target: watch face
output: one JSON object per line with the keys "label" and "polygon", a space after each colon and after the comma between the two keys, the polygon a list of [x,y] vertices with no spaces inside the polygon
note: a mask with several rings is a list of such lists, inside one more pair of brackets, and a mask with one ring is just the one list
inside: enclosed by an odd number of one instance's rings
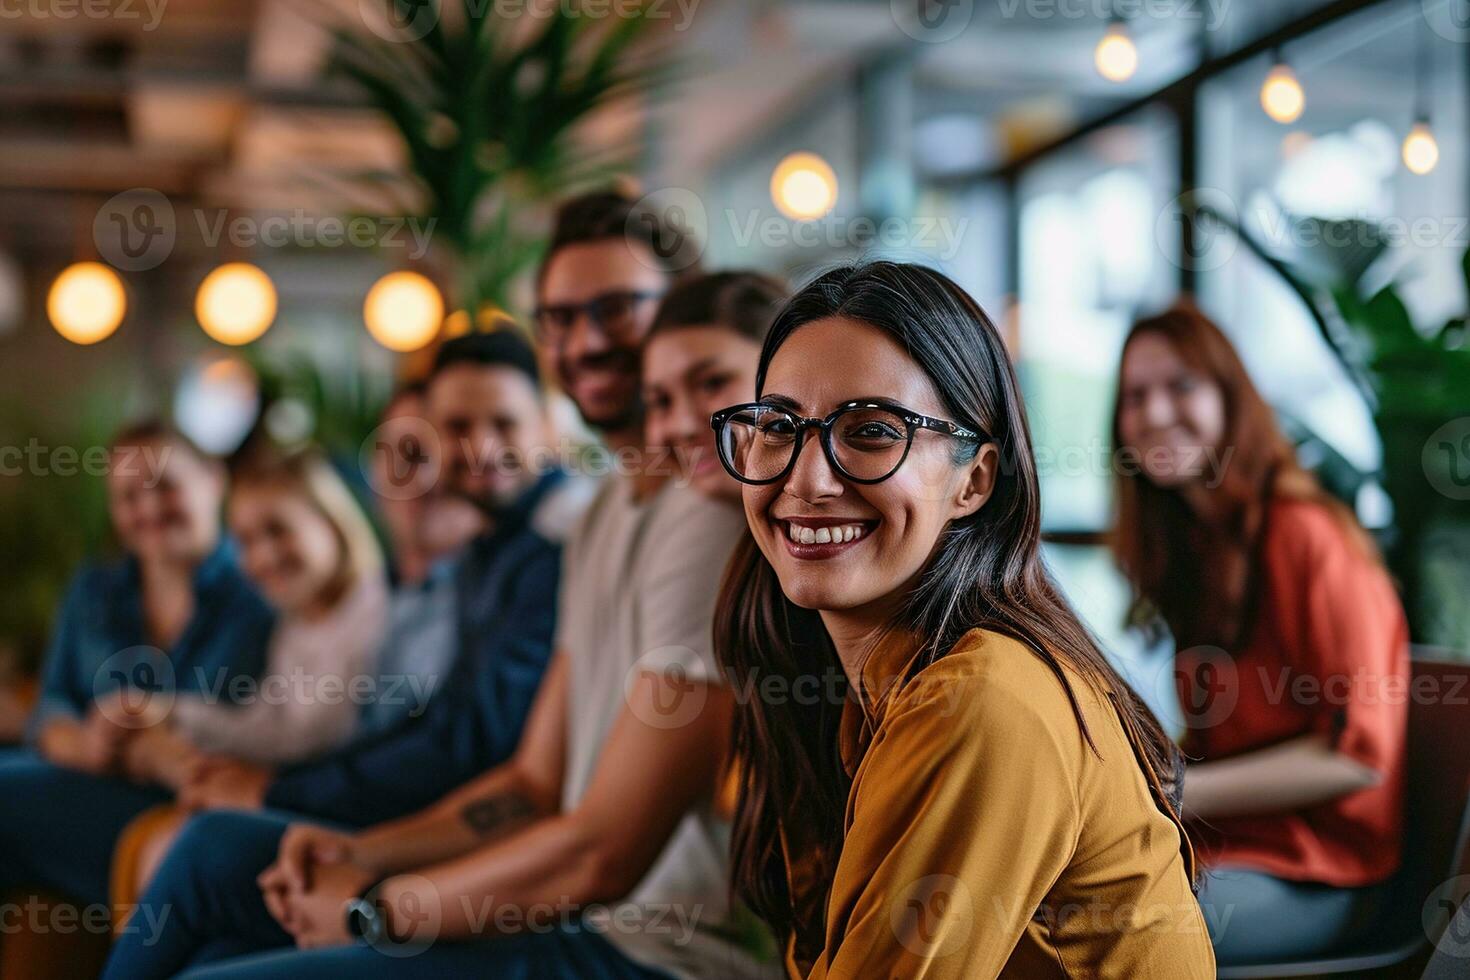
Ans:
{"label": "watch face", "polygon": [[375,902],[362,898],[357,898],[347,902],[347,927],[349,934],[361,939],[371,946],[379,945],[383,937],[384,920]]}

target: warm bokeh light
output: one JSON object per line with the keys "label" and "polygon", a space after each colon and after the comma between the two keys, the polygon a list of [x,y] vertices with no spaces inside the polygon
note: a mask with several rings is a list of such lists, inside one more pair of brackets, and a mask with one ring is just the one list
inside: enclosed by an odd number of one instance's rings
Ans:
{"label": "warm bokeh light", "polygon": [[434,339],[444,321],[444,303],[439,291],[427,277],[413,271],[397,271],[384,276],[375,283],[366,296],[363,315],[368,331],[378,343],[395,352],[408,352],[421,348]]}
{"label": "warm bokeh light", "polygon": [[1434,169],[1438,162],[1440,153],[1437,142],[1427,121],[1421,120],[1413,125],[1402,145],[1402,158],[1405,165],[1411,172],[1417,175],[1427,174]]}
{"label": "warm bokeh light", "polygon": [[1271,69],[1262,85],[1260,96],[1261,105],[1270,118],[1279,123],[1288,124],[1294,122],[1302,115],[1305,104],[1304,92],[1292,69],[1284,63],[1278,63]]}
{"label": "warm bokeh light", "polygon": [[52,325],[62,337],[74,343],[84,345],[96,343],[111,335],[121,323],[127,308],[127,298],[122,282],[112,269],[100,262],[81,262],[68,267],[55,280],[47,296],[47,312]]}
{"label": "warm bokeh light", "polygon": [[837,199],[838,189],[836,176],[831,166],[819,155],[799,151],[788,156],[779,163],[771,177],[771,194],[773,201],[782,214],[794,220],[811,220],[823,217],[833,209]]}
{"label": "warm bokeh light", "polygon": [[246,263],[229,263],[213,270],[202,282],[196,295],[195,309],[197,318],[205,333],[220,343],[235,346],[246,344],[256,340],[271,326],[277,312],[277,295],[270,278],[259,267]]}
{"label": "warm bokeh light", "polygon": [[472,323],[468,310],[460,309],[449,314],[445,319],[443,325],[443,333],[446,340],[468,334],[472,328]]}
{"label": "warm bokeh light", "polygon": [[1113,82],[1127,81],[1135,74],[1139,61],[1137,49],[1125,26],[1121,23],[1115,22],[1109,26],[1097,45],[1095,51],[1095,67],[1102,77]]}

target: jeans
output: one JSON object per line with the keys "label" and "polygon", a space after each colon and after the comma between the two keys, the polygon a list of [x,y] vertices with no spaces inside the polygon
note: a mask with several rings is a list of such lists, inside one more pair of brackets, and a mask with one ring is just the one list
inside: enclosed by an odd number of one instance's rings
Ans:
{"label": "jeans", "polygon": [[1202,881],[1198,896],[1211,936],[1219,966],[1277,962],[1318,956],[1341,945],[1355,925],[1355,912],[1363,889],[1340,888],[1318,883],[1290,881],[1249,869],[1223,867],[1209,871]]}
{"label": "jeans", "polygon": [[108,904],[111,858],[117,836],[139,813],[170,799],[170,794],[156,787],[139,786],[116,778],[94,776],[56,766],[28,749],[0,750],[0,842],[0,888],[43,886],[86,904]]}
{"label": "jeans", "polygon": [[361,943],[334,948],[300,951],[267,911],[255,881],[258,874],[275,860],[281,838],[292,819],[285,814],[217,811],[195,816],[186,824],[141,900],[128,932],[117,938],[103,980],[147,980],[183,974],[193,980],[225,980],[229,978],[351,978],[384,974],[401,977],[488,976],[510,980],[566,977],[593,980],[667,980],[664,974],[632,963],[598,934],[573,928],[547,933],[524,933],[471,942],[440,942],[422,949],[390,948],[386,954]]}
{"label": "jeans", "polygon": [[264,905],[255,877],[276,859],[281,838],[292,820],[284,814],[212,811],[193,816],[184,826],[141,898],[129,924],[132,928],[116,939],[103,978],[170,978],[192,964],[292,945],[294,940],[276,922]]}

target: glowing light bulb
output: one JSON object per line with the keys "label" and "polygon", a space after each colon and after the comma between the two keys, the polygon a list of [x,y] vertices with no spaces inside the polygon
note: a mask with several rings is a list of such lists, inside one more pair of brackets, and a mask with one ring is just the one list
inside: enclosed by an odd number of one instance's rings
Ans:
{"label": "glowing light bulb", "polygon": [[1113,82],[1125,82],[1134,75],[1139,63],[1138,51],[1125,25],[1119,21],[1115,21],[1108,27],[1095,48],[1094,57],[1096,69],[1103,78]]}
{"label": "glowing light bulb", "polygon": [[1435,168],[1439,159],[1439,148],[1428,121],[1421,119],[1414,124],[1402,144],[1402,159],[1408,170],[1417,175],[1427,174]]}
{"label": "glowing light bulb", "polygon": [[402,353],[420,349],[436,337],[444,320],[444,302],[437,288],[427,277],[413,271],[398,271],[383,276],[370,289],[365,300],[363,316],[368,331],[378,343],[392,351]]}
{"label": "glowing light bulb", "polygon": [[98,262],[81,262],[69,266],[57,277],[47,295],[47,312],[52,325],[63,338],[80,345],[94,344],[110,336],[120,324],[126,312],[127,300],[122,282],[112,269]]}
{"label": "glowing light bulb", "polygon": [[838,190],[835,172],[824,159],[814,153],[798,152],[787,156],[776,167],[771,179],[771,196],[777,208],[786,216],[794,220],[811,220],[825,216],[835,206]]}
{"label": "glowing light bulb", "polygon": [[1279,62],[1271,69],[1263,83],[1260,94],[1261,105],[1269,117],[1279,123],[1288,124],[1294,122],[1302,115],[1305,105],[1305,98],[1303,89],[1291,68],[1283,62]]}
{"label": "glowing light bulb", "polygon": [[205,333],[217,342],[232,346],[244,345],[258,339],[273,323],[277,310],[277,295],[273,283],[264,271],[250,263],[236,262],[219,266],[206,276],[196,294],[195,307],[196,317]]}

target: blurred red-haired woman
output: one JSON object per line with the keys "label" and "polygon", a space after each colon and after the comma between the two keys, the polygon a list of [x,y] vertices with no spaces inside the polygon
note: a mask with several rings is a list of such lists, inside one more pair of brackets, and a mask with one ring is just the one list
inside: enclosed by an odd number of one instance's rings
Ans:
{"label": "blurred red-haired woman", "polygon": [[1210,872],[1200,893],[1221,964],[1314,954],[1335,944],[1350,927],[1361,889],[1387,878],[1398,864],[1407,704],[1408,642],[1403,609],[1366,533],[1346,508],[1330,498],[1300,465],[1229,341],[1218,327],[1192,308],[1181,307],[1135,324],[1125,343],[1113,422],[1118,508],[1115,556],[1135,589],[1135,621],[1163,620],[1175,635],[1175,674],[1186,717],[1184,807],[1192,835]]}

